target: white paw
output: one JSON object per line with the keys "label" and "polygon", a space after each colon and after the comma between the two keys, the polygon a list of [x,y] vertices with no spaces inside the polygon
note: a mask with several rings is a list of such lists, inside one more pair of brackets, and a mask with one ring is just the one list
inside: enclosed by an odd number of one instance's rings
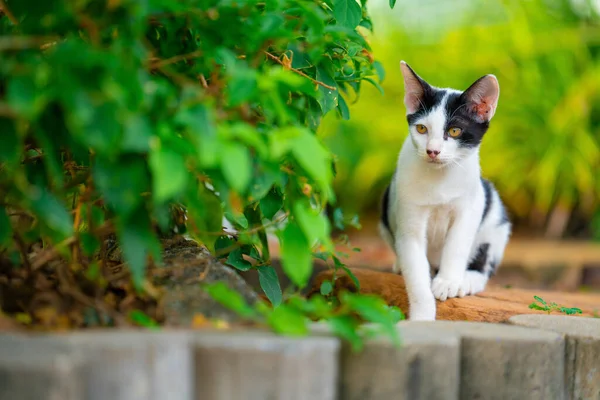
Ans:
{"label": "white paw", "polygon": [[466,271],[461,284],[460,291],[463,295],[472,295],[480,292],[484,290],[488,279],[485,275],[476,271]]}
{"label": "white paw", "polygon": [[465,291],[460,289],[462,289],[462,281],[459,279],[448,279],[437,276],[433,279],[431,287],[434,297],[440,301],[444,301],[449,298],[460,297],[465,296]]}

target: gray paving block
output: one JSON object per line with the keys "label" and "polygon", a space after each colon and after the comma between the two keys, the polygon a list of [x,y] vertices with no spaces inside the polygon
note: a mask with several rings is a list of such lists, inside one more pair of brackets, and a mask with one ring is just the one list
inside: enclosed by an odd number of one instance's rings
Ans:
{"label": "gray paving block", "polygon": [[83,371],[86,388],[86,400],[193,400],[193,356],[188,333],[172,331],[153,332],[144,330],[123,331],[119,330],[106,331],[84,332],[67,335],[63,338],[76,350],[86,355],[86,362]]}
{"label": "gray paving block", "polygon": [[263,332],[202,332],[194,335],[196,376],[196,400],[333,400],[337,398],[337,387],[339,347],[339,342],[336,338],[317,337],[289,338]]}
{"label": "gray paving block", "polygon": [[571,316],[531,314],[527,315],[520,315],[511,317],[508,322],[515,325],[545,329],[565,335],[566,339],[565,374],[567,393],[568,399],[600,399],[600,319]]}
{"label": "gray paving block", "polygon": [[[437,321],[433,322],[414,322],[424,327],[450,334],[459,334],[461,338],[461,370],[460,399],[532,400],[563,399],[565,391],[564,378],[564,355],[565,343],[561,334],[535,329],[499,324],[464,322]],[[405,323],[400,323],[400,328]]]}
{"label": "gray paving block", "polygon": [[84,398],[84,386],[81,371],[83,360],[71,352],[69,347],[61,341],[44,340],[40,341],[35,339],[35,336],[2,334],[0,338],[0,400],[78,400]]}
{"label": "gray paving block", "polygon": [[[408,400],[457,400],[459,395],[460,353],[460,336],[427,327],[411,322],[406,322],[399,329],[401,345],[397,347],[388,336],[378,336],[367,341],[361,351],[355,353],[347,343],[342,346],[340,388],[342,400],[385,400],[389,399]],[[330,332],[321,325],[314,325],[313,332]]]}

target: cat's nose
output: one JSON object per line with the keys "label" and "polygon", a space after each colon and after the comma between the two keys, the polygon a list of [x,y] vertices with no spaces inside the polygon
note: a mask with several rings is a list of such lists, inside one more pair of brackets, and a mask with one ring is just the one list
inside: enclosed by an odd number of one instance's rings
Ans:
{"label": "cat's nose", "polygon": [[433,159],[434,159],[439,155],[440,151],[438,150],[433,150],[427,149],[426,151],[430,158]]}

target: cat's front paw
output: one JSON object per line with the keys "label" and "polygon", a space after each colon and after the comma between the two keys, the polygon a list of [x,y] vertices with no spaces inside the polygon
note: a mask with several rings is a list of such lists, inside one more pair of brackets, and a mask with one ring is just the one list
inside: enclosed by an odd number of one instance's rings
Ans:
{"label": "cat's front paw", "polygon": [[486,275],[476,271],[466,271],[461,287],[459,291],[459,297],[462,297],[466,295],[472,295],[480,292],[484,290],[488,279]]}
{"label": "cat's front paw", "polygon": [[434,321],[436,317],[436,307],[435,302],[432,298],[431,304],[425,303],[415,304],[411,304],[409,311],[409,321]]}
{"label": "cat's front paw", "polygon": [[434,297],[439,300],[444,301],[449,298],[452,298],[460,296],[461,297],[465,295],[462,289],[462,280],[448,279],[437,276],[433,279],[431,287]]}

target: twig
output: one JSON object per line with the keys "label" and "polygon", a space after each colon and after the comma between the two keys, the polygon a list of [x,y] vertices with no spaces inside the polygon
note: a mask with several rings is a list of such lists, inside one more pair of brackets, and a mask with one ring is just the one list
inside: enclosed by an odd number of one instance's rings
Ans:
{"label": "twig", "polygon": [[196,58],[202,56],[202,51],[198,50],[190,53],[178,55],[162,60],[161,59],[155,60],[151,60],[150,65],[151,68],[158,69],[167,65],[173,64],[186,59],[191,58]]}
{"label": "twig", "polygon": [[303,72],[299,70],[287,65],[281,60],[276,56],[266,51],[264,53],[270,58],[285,67],[285,68],[290,70],[310,80],[314,83],[321,86],[331,90],[337,90],[335,87],[328,85],[313,78],[309,76]]}
{"label": "twig", "polygon": [[47,47],[53,44],[55,44],[58,39],[57,37],[43,37],[21,36],[2,36],[0,39],[0,51],[13,50],[21,50],[39,47]]}
{"label": "twig", "polygon": [[[4,103],[0,103],[0,116],[2,117],[15,118],[18,116],[17,112],[12,109],[8,104]],[[0,52],[1,50],[1,43],[0,44]],[[0,42],[1,42],[1,38],[0,37]]]}
{"label": "twig", "polygon": [[16,233],[14,233],[13,237],[22,256],[24,265],[29,269],[32,267],[28,258],[28,253],[26,245],[21,236]]}
{"label": "twig", "polygon": [[[78,236],[72,236],[67,238],[61,242],[47,250],[35,259],[35,260],[31,265],[31,269],[34,271],[45,265],[47,263],[57,257],[59,254],[57,249],[66,247],[72,245],[78,241]],[[109,232],[113,229],[112,225],[109,220],[93,232],[97,234],[101,234]]]}
{"label": "twig", "polygon": [[129,326],[129,324],[124,316],[107,306],[97,299],[93,299],[89,297],[75,287],[69,284],[69,280],[64,269],[65,264],[62,264],[57,267],[57,273],[60,283],[60,291],[64,294],[70,296],[77,301],[87,306],[95,308],[100,312],[108,315],[113,318],[116,324],[120,326]]}
{"label": "twig", "polygon": [[4,0],[0,0],[0,11],[2,11],[7,17],[11,22],[12,24],[17,25],[20,23],[18,21],[9,9],[6,4]]}

